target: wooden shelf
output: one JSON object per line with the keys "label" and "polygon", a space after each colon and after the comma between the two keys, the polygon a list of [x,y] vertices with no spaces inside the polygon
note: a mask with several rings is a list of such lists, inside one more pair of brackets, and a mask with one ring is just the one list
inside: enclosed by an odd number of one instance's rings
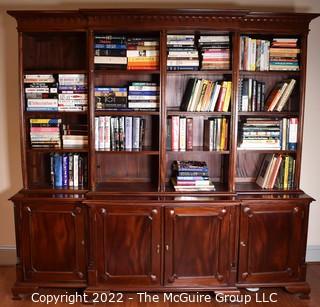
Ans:
{"label": "wooden shelf", "polygon": [[258,76],[265,76],[280,75],[278,76],[285,75],[289,75],[296,76],[296,77],[300,76],[300,71],[240,71],[240,76],[249,76],[253,75]]}
{"label": "wooden shelf", "polygon": [[[139,74],[160,74],[160,70],[159,69],[155,70],[135,70],[117,69],[113,69],[99,68],[95,67],[94,72],[96,74],[106,74],[115,75],[119,75],[134,74],[132,75]],[[96,64],[94,65],[99,65],[97,64]]]}
{"label": "wooden shelf", "polygon": [[29,117],[40,116],[60,116],[66,114],[82,115],[83,113],[84,115],[88,114],[89,111],[24,111],[24,115],[29,118]]}
{"label": "wooden shelf", "polygon": [[244,182],[240,183],[236,183],[236,191],[239,193],[284,193],[301,193],[301,190],[297,189],[275,189],[277,188],[271,189],[264,189],[262,188],[254,182]]}
{"label": "wooden shelf", "polygon": [[139,110],[137,110],[129,109],[127,110],[95,110],[95,115],[98,116],[136,116],[151,115],[156,116],[160,114],[160,112],[158,111]]}
{"label": "wooden shelf", "polygon": [[118,194],[116,193],[126,194],[139,193],[143,194],[148,193],[154,193],[158,192],[158,187],[157,185],[150,182],[114,182],[110,181],[112,182],[108,182],[98,183],[96,186],[95,192],[109,193],[113,193]]}
{"label": "wooden shelf", "polygon": [[231,116],[231,112],[195,112],[185,111],[181,111],[177,109],[168,109],[167,111],[167,115],[170,116],[174,115],[181,116],[195,117],[199,116],[212,117],[227,116]]}
{"label": "wooden shelf", "polygon": [[263,111],[259,111],[261,112],[238,112],[239,117],[240,116],[251,117],[289,117],[295,117],[299,116],[299,113],[297,112],[292,112],[288,111],[280,112],[275,111],[271,112]]}
{"label": "wooden shelf", "polygon": [[24,70],[23,74],[87,74],[88,72],[88,70],[84,69],[36,69],[32,70],[28,69],[29,70]]}
{"label": "wooden shelf", "polygon": [[263,153],[270,153],[287,154],[296,154],[296,151],[294,150],[289,150],[271,149],[245,149],[237,148],[237,151],[240,152],[246,152]]}
{"label": "wooden shelf", "polygon": [[159,150],[153,150],[152,148],[148,147],[144,147],[142,150],[138,149],[134,149],[130,151],[126,150],[113,151],[108,149],[102,149],[96,150],[96,153],[103,154],[122,155],[127,155],[125,154],[134,155],[159,155]]}
{"label": "wooden shelf", "polygon": [[202,152],[210,154],[225,155],[230,154],[230,151],[220,151],[214,150],[216,151],[211,151],[207,149],[202,146],[194,146],[192,150],[181,151],[167,150],[168,155],[169,154],[172,153],[176,154],[178,153],[185,154],[197,152]]}
{"label": "wooden shelf", "polygon": [[224,193],[228,193],[228,190],[227,185],[224,184],[219,182],[213,182],[213,183],[215,187],[215,191],[193,191],[181,192],[175,191],[173,186],[171,183],[167,183],[165,188],[165,192],[168,193],[180,195],[180,194],[197,195],[219,194]]}
{"label": "wooden shelf", "polygon": [[32,153],[42,153],[40,152],[47,153],[53,152],[60,153],[81,153],[85,153],[89,151],[89,149],[87,148],[31,148],[27,149],[27,152]]}
{"label": "wooden shelf", "polygon": [[28,191],[38,193],[77,193],[82,194],[80,193],[85,193],[89,190],[87,188],[79,187],[78,188],[64,187],[59,188],[57,187],[53,187],[49,185],[33,185],[29,187]]}
{"label": "wooden shelf", "polygon": [[177,70],[175,71],[167,70],[167,74],[170,75],[206,75],[210,74],[215,75],[223,75],[232,74],[232,70],[194,70],[196,71],[190,70]]}

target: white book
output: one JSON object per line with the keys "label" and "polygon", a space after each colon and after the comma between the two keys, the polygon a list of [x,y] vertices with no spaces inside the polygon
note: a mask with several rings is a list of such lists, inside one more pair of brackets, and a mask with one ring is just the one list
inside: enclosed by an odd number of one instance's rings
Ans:
{"label": "white book", "polygon": [[133,122],[132,117],[125,117],[125,149],[127,150],[131,150],[133,147],[132,141],[132,136]]}
{"label": "white book", "polygon": [[148,56],[158,56],[159,54],[159,50],[127,50],[127,57],[131,57]]}
{"label": "white book", "polygon": [[99,138],[100,140],[99,135],[99,117],[95,117],[95,150],[99,150]]}
{"label": "white book", "polygon": [[132,132],[132,148],[134,149],[138,149],[141,147],[139,146],[140,140],[140,122],[141,118],[139,117],[133,117]]}
{"label": "white book", "polygon": [[106,149],[110,150],[111,146],[111,116],[105,116],[104,131],[105,129],[104,138],[104,149]]}
{"label": "white book", "polygon": [[186,122],[187,122],[185,117],[180,117],[179,130],[179,148],[181,151],[185,151],[186,149]]}
{"label": "white book", "polygon": [[121,57],[103,56],[95,56],[94,59],[94,63],[97,64],[127,64],[127,57]]}
{"label": "white book", "polygon": [[159,98],[159,96],[157,95],[129,95],[128,98],[128,100],[158,100]]}
{"label": "white book", "polygon": [[86,100],[88,95],[86,94],[59,94],[59,99],[64,100]]}
{"label": "white book", "polygon": [[99,148],[102,149],[103,149],[105,145],[104,146],[105,138],[105,119],[102,115],[100,118],[99,116]]}
{"label": "white book", "polygon": [[78,187],[79,185],[79,156],[78,154],[74,154],[73,157],[73,175],[74,183],[74,187]]}
{"label": "white book", "polygon": [[27,102],[28,107],[57,107],[58,105],[58,99],[28,99]]}

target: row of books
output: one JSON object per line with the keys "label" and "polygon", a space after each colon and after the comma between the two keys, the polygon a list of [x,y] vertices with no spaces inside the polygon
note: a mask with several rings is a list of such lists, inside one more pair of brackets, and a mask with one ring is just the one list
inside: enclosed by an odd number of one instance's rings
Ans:
{"label": "row of books", "polygon": [[209,177],[208,168],[206,162],[202,161],[178,161],[173,161],[172,168],[172,176],[171,181],[173,185],[175,190],[180,192],[185,191],[214,191],[215,187]]}
{"label": "row of books", "polygon": [[290,189],[294,188],[295,164],[295,159],[289,155],[267,154],[264,158],[259,173],[257,177],[256,183],[261,187],[265,189],[271,189],[275,188],[280,189]]}
{"label": "row of books", "polygon": [[140,117],[122,116],[117,117],[105,116],[101,116],[99,117],[95,117],[95,149],[98,150],[123,151],[141,150],[144,144],[144,139],[145,119]]}
{"label": "row of books", "polygon": [[128,87],[109,87],[105,86],[95,87],[95,102],[97,110],[107,110],[114,109],[112,110],[123,109],[141,110],[145,109],[150,110],[150,109],[155,110],[159,109],[159,84],[152,82],[130,82]]}
{"label": "row of books", "polygon": [[27,111],[85,111],[88,107],[87,84],[87,79],[85,74],[60,74],[56,75],[50,74],[41,74],[37,75],[33,74],[26,74],[24,77],[24,87],[26,102],[26,107]]}
{"label": "row of books", "polygon": [[159,38],[137,37],[129,37],[121,35],[103,34],[96,34],[94,38],[94,46],[95,52],[94,61],[99,67],[124,69],[133,70],[153,70],[159,68]]}
{"label": "row of books", "polygon": [[241,36],[240,41],[240,69],[250,71],[269,71],[267,70],[276,71],[295,71],[299,70],[298,54],[301,52],[297,45],[298,39],[296,38],[273,38],[272,41],[263,39],[259,39],[247,36]]}
{"label": "row of books", "polygon": [[226,35],[201,35],[198,42],[201,55],[201,70],[216,70],[220,69],[222,70],[226,70],[230,69],[230,37]]}
{"label": "row of books", "polygon": [[210,118],[204,121],[204,141],[203,139],[204,148],[209,150],[210,151],[226,151],[228,148],[228,120],[225,118]]}
{"label": "row of books", "polygon": [[43,147],[48,148],[52,147],[55,148],[84,148],[88,147],[88,128],[86,124],[62,124],[62,120],[57,118],[53,118],[49,119],[42,118],[36,119],[33,118],[29,120],[30,124],[30,140],[32,148],[39,148]]}
{"label": "row of books", "polygon": [[260,82],[257,80],[250,78],[244,78],[239,80],[239,96],[238,111],[246,112],[251,111],[253,112],[258,111],[264,111],[265,93],[265,86],[266,88],[265,82]]}
{"label": "row of books", "polygon": [[167,36],[167,70],[199,70],[199,54],[195,44],[195,35],[189,34],[172,34]]}
{"label": "row of books", "polygon": [[51,185],[56,188],[65,188],[86,187],[88,183],[88,161],[87,156],[77,153],[67,153],[63,154],[55,153],[50,153],[50,175]]}
{"label": "row of books", "polygon": [[227,112],[229,109],[231,99],[232,87],[232,81],[216,81],[216,82],[206,79],[192,78],[188,80],[188,82],[182,100],[180,108],[183,111],[196,111],[207,112],[220,111]]}
{"label": "row of books", "polygon": [[193,118],[188,118],[181,116],[173,116],[168,118],[167,123],[167,150],[179,151],[192,150],[193,148]]}
{"label": "row of books", "polygon": [[240,149],[264,149],[287,150],[296,150],[297,144],[298,122],[298,118],[269,119],[263,118],[248,118],[245,122],[241,123],[240,132],[240,143],[239,145]]}

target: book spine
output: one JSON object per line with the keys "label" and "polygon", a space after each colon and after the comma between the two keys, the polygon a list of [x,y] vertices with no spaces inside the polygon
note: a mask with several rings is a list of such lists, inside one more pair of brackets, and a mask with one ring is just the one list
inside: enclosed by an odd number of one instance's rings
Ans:
{"label": "book spine", "polygon": [[186,118],[184,117],[180,117],[179,128],[179,148],[181,151],[185,151],[186,149]]}
{"label": "book spine", "polygon": [[62,166],[63,172],[63,186],[66,187],[68,186],[69,180],[68,176],[69,172],[69,165],[68,156],[67,154],[63,154],[62,158],[63,164],[62,163],[63,168]]}
{"label": "book spine", "polygon": [[95,117],[95,150],[99,150],[99,143],[100,139],[99,134],[99,117]]}
{"label": "book spine", "polygon": [[179,116],[172,116],[172,120],[171,118],[172,124],[171,141],[171,147],[173,151],[178,151],[179,149],[179,132],[180,130],[179,125],[180,121]]}
{"label": "book spine", "polygon": [[140,148],[139,144],[140,136],[140,117],[133,117],[133,121],[132,136],[132,145],[133,149],[138,149]]}
{"label": "book spine", "polygon": [[62,173],[62,159],[61,155],[57,154],[55,154],[54,157],[54,166],[55,178],[54,183],[55,181],[55,187],[61,187],[63,186]]}
{"label": "book spine", "polygon": [[79,156],[78,154],[74,154],[73,157],[73,163],[74,177],[73,175],[74,179],[74,187],[78,187],[79,185]]}
{"label": "book spine", "polygon": [[110,134],[111,133],[110,124],[111,117],[109,116],[105,116],[104,131],[105,129],[104,138],[104,148],[108,150],[110,150],[111,146],[110,141],[111,141]]}
{"label": "book spine", "polygon": [[127,150],[131,150],[133,146],[132,145],[132,117],[125,117],[125,149]]}
{"label": "book spine", "polygon": [[186,149],[188,150],[192,150],[193,148],[193,119],[191,118],[187,118],[186,129]]}
{"label": "book spine", "polygon": [[73,154],[69,154],[68,160],[69,168],[69,186],[72,187],[74,186],[74,182],[73,175],[74,177],[73,162]]}
{"label": "book spine", "polygon": [[296,150],[297,146],[297,142],[298,126],[298,118],[290,118],[289,121],[289,128],[288,145],[288,149],[291,150]]}

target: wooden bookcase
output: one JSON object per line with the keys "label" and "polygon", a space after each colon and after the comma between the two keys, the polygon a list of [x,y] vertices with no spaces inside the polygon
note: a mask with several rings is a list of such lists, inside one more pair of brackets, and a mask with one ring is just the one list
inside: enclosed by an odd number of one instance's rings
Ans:
{"label": "wooden bookcase", "polygon": [[[19,40],[20,120],[23,189],[11,198],[14,203],[18,260],[17,269],[17,281],[13,288],[15,299],[40,287],[73,287],[85,289],[88,294],[98,291],[134,291],[139,290],[166,291],[177,290],[216,291],[237,291],[241,288],[278,286],[284,287],[290,292],[308,296],[310,289],[305,280],[306,267],[305,258],[309,205],[312,199],[299,188],[301,165],[307,53],[307,39],[310,21],[318,14],[255,12],[244,10],[136,10],[96,10],[84,9],[76,11],[11,11],[7,13],[17,19]],[[26,111],[23,79],[25,74],[86,73],[88,80],[88,111],[68,112],[56,112]],[[167,71],[167,34],[221,34],[230,36],[231,59],[230,70]],[[159,38],[160,64],[157,70],[100,69],[94,63],[94,36],[98,33],[112,33]],[[275,37],[296,37],[301,53],[299,57],[300,71],[240,71],[240,38],[243,34],[270,40]],[[298,141],[296,151],[238,149],[239,121],[248,118],[282,118],[298,117]],[[95,109],[94,90],[96,86],[125,86],[132,81],[147,81],[160,83],[160,107],[158,111],[104,111]],[[124,116],[128,114],[145,118],[145,143],[141,150],[133,151],[95,150],[95,116]],[[29,118],[61,118],[64,123],[80,123],[89,125],[89,145],[87,149],[70,149],[30,148]],[[270,92],[277,82],[289,78],[295,78],[297,83],[287,108],[281,112],[238,112],[239,94],[239,82],[240,78],[253,78],[266,83],[266,95]],[[179,108],[188,79],[193,78],[232,81],[231,105],[227,112],[181,112]],[[49,152],[68,153],[77,152],[86,156],[88,163],[88,184],[78,188],[54,188],[50,185]],[[174,160],[205,160],[209,168],[209,175],[216,187],[215,192],[175,192],[170,183],[171,165]],[[289,154],[295,158],[294,190],[261,189],[255,182],[263,158],[266,153]],[[179,115],[193,118],[194,127],[193,132],[194,146],[192,151],[171,151],[166,146],[168,116]],[[203,121],[208,118],[224,116],[228,122],[228,148],[223,151],[208,151],[203,146]]]}

